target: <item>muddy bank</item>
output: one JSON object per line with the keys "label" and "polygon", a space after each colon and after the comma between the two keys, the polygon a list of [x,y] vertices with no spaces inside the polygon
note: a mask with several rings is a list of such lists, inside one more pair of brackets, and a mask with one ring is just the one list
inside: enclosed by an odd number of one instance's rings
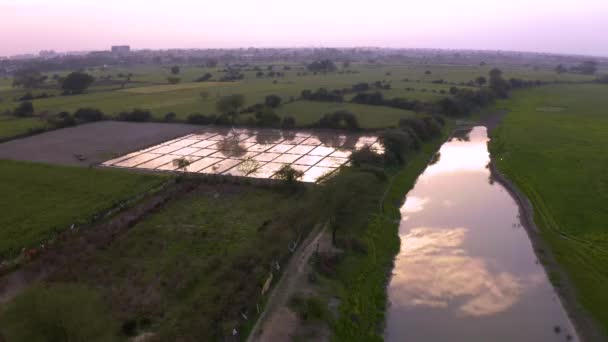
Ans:
{"label": "muddy bank", "polygon": [[[576,290],[563,269],[557,262],[548,245],[541,236],[540,230],[537,226],[534,219],[534,207],[530,200],[504,175],[500,172],[492,155],[492,149],[489,149],[491,157],[489,167],[492,179],[500,184],[506,189],[517,204],[519,209],[519,214],[522,225],[525,229],[532,245],[535,254],[542,264],[548,274],[558,274],[560,281],[559,287],[554,286],[562,304],[575,327],[579,336],[582,341],[606,341],[607,339],[596,322],[581,305],[577,299]],[[508,112],[505,110],[500,110],[485,116],[479,122],[480,125],[486,125],[488,131],[488,135],[491,139],[495,128],[499,125],[504,117]]]}

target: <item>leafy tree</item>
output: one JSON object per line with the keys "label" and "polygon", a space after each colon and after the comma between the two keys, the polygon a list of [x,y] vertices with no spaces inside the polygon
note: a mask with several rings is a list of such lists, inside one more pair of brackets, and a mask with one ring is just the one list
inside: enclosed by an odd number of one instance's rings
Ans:
{"label": "leafy tree", "polygon": [[104,116],[103,112],[97,109],[86,107],[85,108],[81,108],[77,110],[74,114],[74,118],[79,121],[84,122],[91,122],[96,121],[103,120]]}
{"label": "leafy tree", "polygon": [[176,170],[181,171],[185,174],[187,171],[188,166],[191,164],[189,160],[184,157],[182,157],[180,158],[174,159],[172,162],[173,166],[176,167]]}
{"label": "leafy tree", "polygon": [[321,118],[317,124],[318,127],[325,128],[329,128],[338,129],[343,128],[351,130],[358,130],[359,126],[357,118],[355,114],[351,112],[344,110],[340,110],[330,114],[326,114]]}
{"label": "leafy tree", "polygon": [[555,70],[556,72],[561,74],[562,73],[566,73],[568,70],[564,65],[560,64],[555,68]]}
{"label": "leafy tree", "polygon": [[204,75],[196,79],[195,82],[204,82],[209,80],[214,76],[210,73],[205,73]]}
{"label": "leafy tree", "polygon": [[290,116],[287,116],[283,118],[281,125],[282,128],[288,129],[295,128],[296,124],[296,121],[294,117]]}
{"label": "leafy tree", "polygon": [[32,103],[28,101],[25,101],[20,104],[13,112],[15,116],[22,117],[33,116],[34,114],[34,107]]}
{"label": "leafy tree", "polygon": [[291,166],[289,165],[285,165],[275,174],[276,178],[283,180],[289,184],[293,184],[297,182],[299,179],[303,177],[304,173],[304,172],[295,169]]}
{"label": "leafy tree", "polygon": [[42,75],[40,72],[35,69],[31,68],[23,68],[25,69],[20,69],[15,72],[13,82],[13,87],[17,87],[21,86],[27,89],[36,88],[45,81],[47,77]]}
{"label": "leafy tree", "polygon": [[378,139],[385,149],[384,157],[386,164],[396,164],[401,165],[405,164],[407,155],[414,150],[416,145],[415,138],[406,130],[393,129],[383,132]]}
{"label": "leafy tree", "polygon": [[280,97],[276,95],[269,95],[265,97],[265,105],[272,108],[276,108],[280,105],[282,101],[281,97]]}
{"label": "leafy tree", "polygon": [[495,68],[489,71],[489,86],[499,98],[504,98],[508,97],[509,85],[502,77],[502,70]]}
{"label": "leafy tree", "polygon": [[324,72],[322,73],[336,71],[337,69],[336,65],[331,60],[325,59],[323,60],[319,60],[315,61],[308,65],[307,64],[307,69],[312,72]]}
{"label": "leafy tree", "polygon": [[173,75],[176,75],[180,73],[180,67],[178,66],[172,66],[170,70]]}
{"label": "leafy tree", "polygon": [[256,119],[256,124],[263,127],[276,127],[280,125],[281,120],[279,116],[269,107],[257,112],[255,115]]}
{"label": "leafy tree", "polygon": [[587,74],[589,75],[594,74],[597,70],[597,62],[592,60],[587,60],[589,61],[584,61],[579,65],[573,68],[574,70],[583,74]]}
{"label": "leafy tree", "polygon": [[320,208],[322,216],[328,220],[332,231],[332,243],[336,245],[338,232],[342,230],[351,228],[355,224],[361,224],[360,220],[364,219],[358,214],[368,212],[363,209],[367,206],[377,205],[377,198],[375,192],[378,188],[378,180],[373,174],[362,172],[355,172],[346,170],[338,176],[332,177],[322,182],[322,189],[319,194],[321,199],[322,207]]}
{"label": "leafy tree", "polygon": [[487,79],[483,76],[480,76],[476,78],[475,81],[476,84],[481,87],[487,83]]}
{"label": "leafy tree", "polygon": [[209,68],[214,68],[218,65],[219,61],[218,60],[213,58],[210,58],[205,61],[205,66]]}
{"label": "leafy tree", "polygon": [[78,71],[70,73],[63,81],[62,84],[62,88],[66,94],[81,94],[94,82],[94,78],[91,75]]}
{"label": "leafy tree", "polygon": [[238,114],[239,109],[243,107],[245,103],[245,97],[240,94],[235,94],[231,95],[222,97],[217,101],[216,105],[216,109],[222,114],[230,118],[232,123],[234,123]]}

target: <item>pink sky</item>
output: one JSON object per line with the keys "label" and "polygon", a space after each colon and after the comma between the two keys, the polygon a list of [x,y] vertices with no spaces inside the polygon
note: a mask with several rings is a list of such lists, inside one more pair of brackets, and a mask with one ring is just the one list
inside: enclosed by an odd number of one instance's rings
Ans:
{"label": "pink sky", "polygon": [[110,45],[128,44],[135,48],[204,48],[255,47],[360,46],[508,50],[587,54],[608,56],[608,0],[377,0],[371,1],[349,0],[225,0],[221,1],[193,0],[154,1],[150,0],[0,0],[0,55],[35,53],[44,49],[63,51],[108,49]]}

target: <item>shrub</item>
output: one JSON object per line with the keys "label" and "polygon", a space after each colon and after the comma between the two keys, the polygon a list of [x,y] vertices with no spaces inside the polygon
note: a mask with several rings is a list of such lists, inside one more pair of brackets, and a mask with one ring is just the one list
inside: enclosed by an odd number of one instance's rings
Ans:
{"label": "shrub", "polygon": [[32,103],[28,101],[24,102],[23,102],[14,110],[13,114],[18,117],[22,117],[33,116],[34,114],[34,107]]}
{"label": "shrub", "polygon": [[64,90],[64,94],[81,94],[93,83],[95,79],[91,75],[81,72],[72,72],[63,80],[62,85],[62,89]]}
{"label": "shrub", "polygon": [[384,146],[385,151],[384,156],[385,162],[388,164],[405,164],[407,156],[414,148],[414,138],[406,131],[396,129],[392,129],[383,132],[379,138],[380,143]]}
{"label": "shrub", "polygon": [[209,80],[214,76],[210,73],[205,73],[204,75],[196,79],[195,82],[204,82]]}
{"label": "shrub", "polygon": [[149,121],[151,117],[151,115],[150,111],[136,108],[137,109],[134,109],[130,112],[122,112],[118,114],[118,119],[122,121],[141,122]]}
{"label": "shrub", "polygon": [[360,104],[376,105],[380,105],[384,104],[384,98],[381,92],[375,92],[373,93],[360,93],[353,97],[352,102]]}
{"label": "shrub", "polygon": [[288,183],[292,184],[297,182],[304,174],[302,171],[294,169],[294,168],[289,165],[285,165],[276,173],[276,177],[279,179],[286,181]]}
{"label": "shrub", "polygon": [[359,126],[358,121],[355,114],[351,112],[343,110],[341,110],[330,114],[326,114],[318,120],[317,126],[323,128],[327,128],[338,129],[343,128],[351,130],[358,130]]}
{"label": "shrub", "polygon": [[105,116],[103,112],[97,109],[86,107],[85,108],[81,108],[77,110],[74,114],[74,118],[79,121],[82,122],[90,122],[103,120]]}
{"label": "shrub", "polygon": [[116,333],[118,327],[101,298],[94,290],[78,285],[55,284],[53,285],[36,285],[26,290],[5,306],[0,317],[0,324],[4,338],[8,341],[117,341]]}
{"label": "shrub", "polygon": [[176,120],[176,113],[173,112],[169,112],[165,114],[164,119],[165,122],[172,122]]}
{"label": "shrub", "polygon": [[276,108],[280,105],[282,101],[281,97],[280,97],[276,95],[269,95],[265,97],[265,105],[272,108]]}
{"label": "shrub", "polygon": [[287,129],[291,129],[296,127],[296,121],[294,117],[290,116],[287,116],[283,118],[281,125],[281,127]]}
{"label": "shrub", "polygon": [[331,92],[324,88],[318,88],[314,93],[309,90],[303,90],[301,93],[301,98],[307,100],[315,101],[332,102],[344,102],[343,95],[336,91],[331,91]]}
{"label": "shrub", "polygon": [[167,77],[167,81],[171,84],[178,84],[181,80],[181,78],[172,76],[171,77]]}
{"label": "shrub", "polygon": [[364,165],[381,165],[383,160],[382,156],[371,149],[370,145],[366,145],[361,148],[353,152],[350,157],[350,160],[355,167],[360,167]]}
{"label": "shrub", "polygon": [[256,120],[256,125],[263,127],[277,127],[280,125],[281,119],[272,109],[268,108],[265,109],[261,111],[260,111],[255,114]]}
{"label": "shrub", "polygon": [[214,115],[206,116],[202,114],[195,113],[191,114],[187,117],[187,122],[192,124],[203,125],[207,125],[212,124],[216,121],[216,117]]}
{"label": "shrub", "polygon": [[62,128],[72,126],[76,124],[76,120],[67,112],[61,112],[48,118],[47,120],[50,125],[57,128]]}
{"label": "shrub", "polygon": [[418,118],[402,118],[399,122],[399,127],[406,128],[410,128],[421,140],[425,141],[431,138],[431,133],[430,133],[426,123],[422,119]]}

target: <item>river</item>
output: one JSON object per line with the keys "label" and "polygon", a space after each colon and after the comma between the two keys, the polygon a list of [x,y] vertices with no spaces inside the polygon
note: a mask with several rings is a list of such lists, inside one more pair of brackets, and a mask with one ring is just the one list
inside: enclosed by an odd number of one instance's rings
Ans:
{"label": "river", "polygon": [[577,341],[578,337],[543,267],[537,259],[526,231],[520,222],[518,205],[502,185],[492,180],[488,166],[490,158],[487,146],[488,139],[486,127],[476,127],[471,130],[460,131],[442,146],[437,157],[426,169],[408,195],[401,209],[401,220],[399,230],[401,246],[388,287],[389,304],[387,310],[385,341]]}

